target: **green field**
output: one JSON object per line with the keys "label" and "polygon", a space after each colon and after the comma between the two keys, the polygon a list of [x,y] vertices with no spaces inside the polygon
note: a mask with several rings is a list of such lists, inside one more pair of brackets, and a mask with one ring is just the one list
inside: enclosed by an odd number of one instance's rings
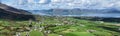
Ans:
{"label": "green field", "polygon": [[27,36],[25,35],[34,36],[120,36],[120,29],[119,31],[120,26],[118,26],[112,25],[115,23],[111,23],[99,21],[93,21],[80,19],[76,19],[71,17],[57,17],[59,18],[53,17],[37,17],[36,19],[38,20],[34,21],[29,20],[21,21],[15,20],[17,21],[13,20],[15,21],[11,20],[6,20],[0,19],[0,36],[18,36],[16,35],[23,36]]}

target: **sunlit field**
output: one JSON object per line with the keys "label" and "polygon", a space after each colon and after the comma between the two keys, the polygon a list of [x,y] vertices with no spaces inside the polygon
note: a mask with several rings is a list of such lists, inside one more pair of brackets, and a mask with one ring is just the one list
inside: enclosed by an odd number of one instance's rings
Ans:
{"label": "sunlit field", "polygon": [[0,36],[120,36],[120,0],[0,0]]}
{"label": "sunlit field", "polygon": [[36,20],[24,20],[20,21],[18,20],[14,20],[0,19],[0,36],[120,36],[120,25],[115,24],[117,23],[112,23],[100,21],[94,21],[81,19],[77,19],[72,17],[50,17],[46,16],[48,17],[44,16],[38,16],[37,15]]}

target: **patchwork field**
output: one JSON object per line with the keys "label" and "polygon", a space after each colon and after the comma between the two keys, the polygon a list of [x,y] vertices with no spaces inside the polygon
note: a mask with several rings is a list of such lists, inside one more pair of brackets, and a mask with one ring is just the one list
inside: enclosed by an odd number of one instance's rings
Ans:
{"label": "patchwork field", "polygon": [[1,19],[0,22],[0,36],[120,36],[120,26],[117,26],[113,24],[115,23],[111,23],[100,21],[93,21],[80,19],[76,19],[71,17],[37,17],[37,20],[36,21],[28,20],[22,21],[16,20],[12,21],[14,20],[9,20]]}

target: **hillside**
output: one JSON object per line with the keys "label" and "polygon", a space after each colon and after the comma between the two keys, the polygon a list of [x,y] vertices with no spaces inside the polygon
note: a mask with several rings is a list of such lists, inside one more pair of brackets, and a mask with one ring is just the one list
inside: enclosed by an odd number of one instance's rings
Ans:
{"label": "hillside", "polygon": [[14,8],[4,4],[0,3],[0,18],[9,19],[13,19],[11,20],[15,19],[19,19],[24,20],[33,19],[35,18],[31,15],[33,14],[29,12],[24,10]]}

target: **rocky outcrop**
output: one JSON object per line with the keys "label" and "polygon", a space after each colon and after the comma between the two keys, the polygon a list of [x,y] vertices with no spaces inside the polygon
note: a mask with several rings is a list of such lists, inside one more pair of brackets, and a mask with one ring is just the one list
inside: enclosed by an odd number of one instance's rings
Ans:
{"label": "rocky outcrop", "polygon": [[0,18],[8,19],[17,20],[15,19],[20,20],[24,20],[35,19],[33,15],[31,15],[33,14],[29,12],[24,10],[14,8],[4,4],[0,3]]}

